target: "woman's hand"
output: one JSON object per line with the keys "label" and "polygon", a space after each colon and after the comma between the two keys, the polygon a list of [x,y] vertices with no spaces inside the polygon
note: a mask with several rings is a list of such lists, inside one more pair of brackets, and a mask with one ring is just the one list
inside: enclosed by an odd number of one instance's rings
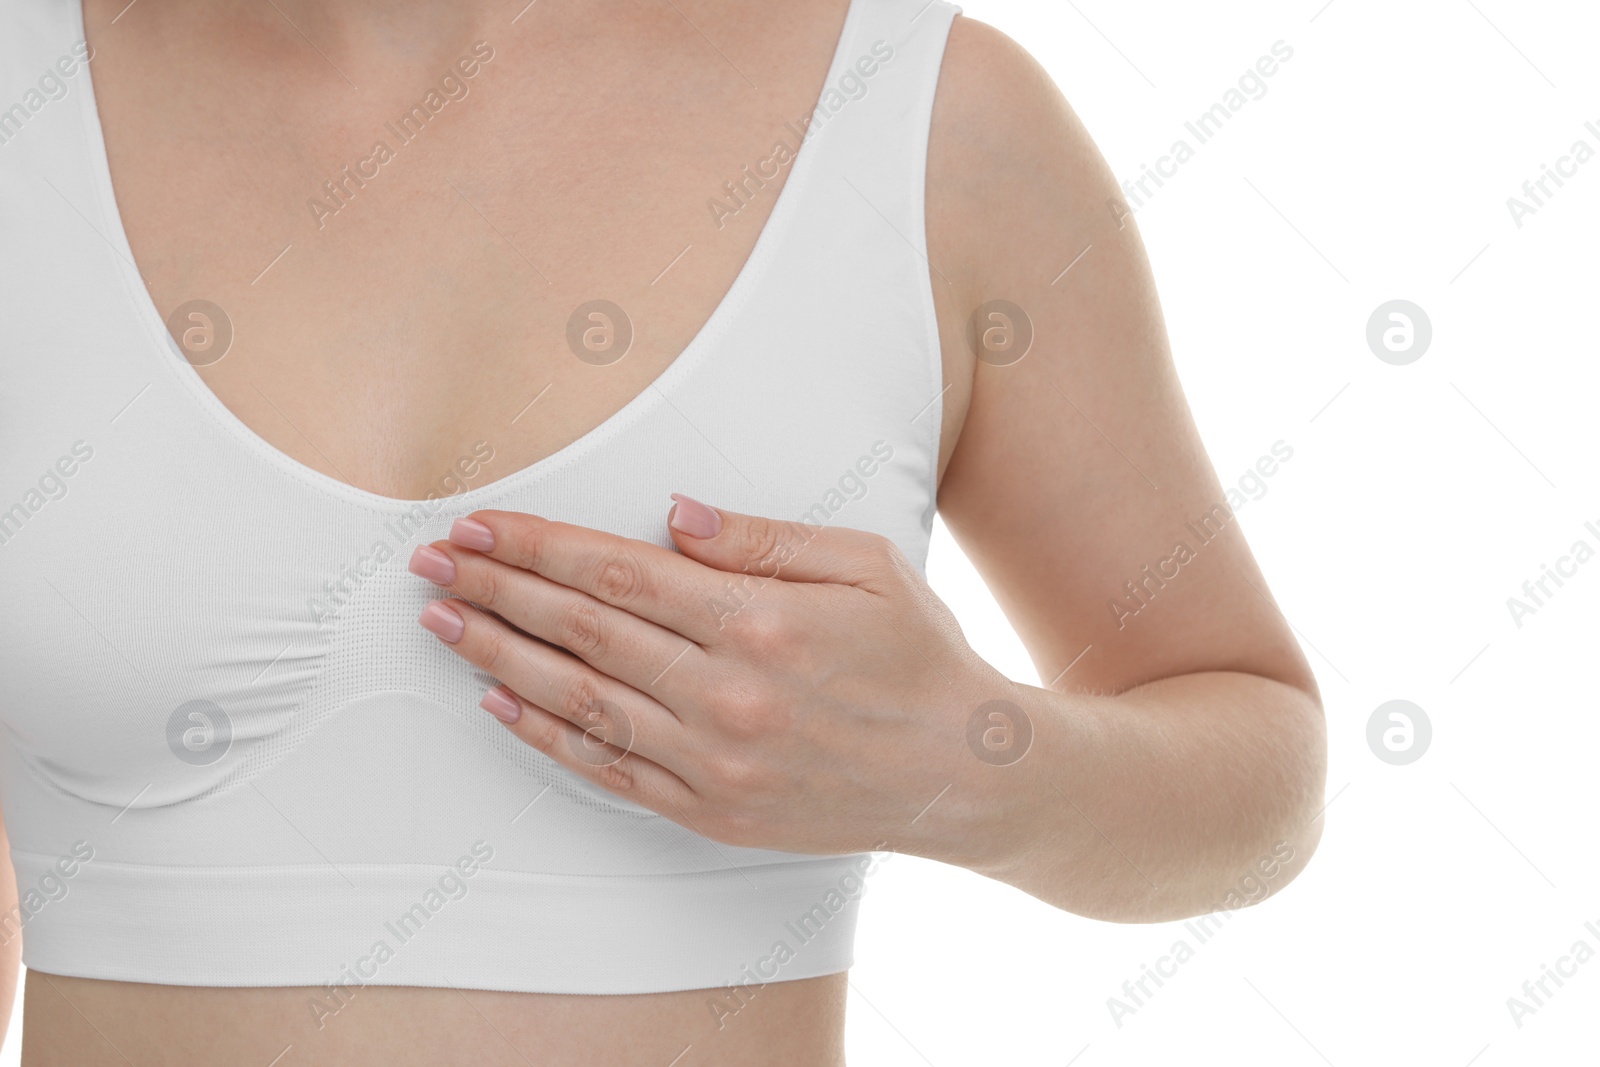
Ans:
{"label": "woman's hand", "polygon": [[968,734],[1005,745],[1017,688],[968,647],[953,616],[891,540],[873,534],[722,512],[677,495],[669,526],[682,554],[648,543],[520,513],[484,510],[454,524],[449,539],[416,549],[410,568],[460,598],[432,602],[419,621],[464,658],[502,681],[482,702],[524,741],[593,783],[707,836],[729,844],[808,853],[839,853],[892,846],[913,853],[922,814],[937,801],[940,825],[992,817],[992,805],[979,803],[983,772],[1014,759],[976,756]]}

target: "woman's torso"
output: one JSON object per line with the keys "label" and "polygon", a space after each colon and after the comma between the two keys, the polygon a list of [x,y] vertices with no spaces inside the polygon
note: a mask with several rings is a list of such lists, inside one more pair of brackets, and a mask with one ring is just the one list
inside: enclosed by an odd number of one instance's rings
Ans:
{"label": "woman's torso", "polygon": [[[141,793],[137,754],[122,764],[110,739],[74,765],[74,734],[97,727],[92,708],[71,724],[10,721],[18,755],[3,771],[47,780],[6,808],[8,826],[45,807],[50,788],[106,819],[88,832],[106,870],[144,824],[217,796],[259,795],[288,849],[298,837],[342,877],[366,858],[349,842],[427,834],[429,798],[448,807],[452,782],[418,785],[379,833],[355,833],[386,808],[280,812],[272,780],[353,704],[325,680],[336,657],[406,655],[361,645],[362,626],[381,629],[414,588],[394,561],[370,570],[344,546],[422,540],[466,506],[436,509],[418,532],[395,520],[404,502],[465,492],[472,505],[602,515],[616,531],[663,541],[633,499],[595,513],[590,500],[702,471],[681,489],[736,509],[795,517],[819,500],[836,523],[875,528],[923,551],[933,488],[961,421],[940,389],[971,377],[963,350],[932,344],[939,328],[917,303],[919,277],[948,330],[954,297],[928,281],[904,151],[875,160],[843,119],[879,94],[902,110],[870,121],[925,124],[944,35],[912,25],[922,5],[856,0],[858,27],[848,55],[840,38],[849,5],[835,0],[745,11],[731,5],[509,5],[478,20],[463,10],[418,29],[401,10],[383,52],[294,6],[86,2],[91,62],[0,148],[4,153],[83,113],[90,70],[117,213],[96,212],[91,149],[56,172],[42,155],[0,172],[40,205],[57,196],[55,226],[82,225],[105,261],[59,314],[126,319],[130,348],[150,345],[138,332],[138,296],[102,280],[136,265],[152,309],[164,316],[193,299],[224,309],[232,347],[214,364],[202,344],[189,358],[235,425],[192,388],[141,366],[123,377],[98,375],[108,355],[24,337],[47,365],[31,376],[5,335],[8,419],[34,451],[6,465],[8,495],[44,438],[84,439],[133,490],[53,496],[0,546],[0,566],[36,569],[59,616],[13,655],[63,657],[62,665],[16,684],[13,701],[79,673],[96,679],[73,700],[104,701],[120,661],[167,698],[246,692],[230,726],[253,762],[163,766]],[[771,982],[720,1003],[700,989],[601,996],[473,990],[473,972],[423,988],[374,981],[330,999],[325,987],[211,988],[51,975],[48,960],[30,973],[26,1002],[29,1062],[451,1062],[832,1063],[840,1056],[843,974]],[[262,651],[227,663],[208,651],[207,589],[184,586],[230,558],[241,571],[280,568],[283,539],[350,522],[374,536],[331,537],[303,570],[313,618],[248,638]],[[902,51],[858,78],[802,152],[823,155],[757,273],[746,263],[792,173],[750,183],[817,105],[823,71],[846,72],[902,17]],[[881,328],[906,341],[879,362],[870,343],[843,362],[824,328],[797,346],[794,321],[761,321],[762,297],[806,236],[849,213],[855,221],[805,249],[792,301],[814,325],[835,315],[841,349],[875,311],[848,262],[865,248],[882,257]],[[494,739],[495,750],[560,811],[595,820],[560,842],[572,866],[620,812]],[[347,759],[405,759],[426,776],[428,747],[354,733],[287,781],[322,781]],[[661,426],[664,459],[625,487],[585,483],[585,463],[607,477],[606,449],[634,447],[634,467],[654,460],[637,442]],[[683,847],[630,812],[618,850]],[[465,56],[451,93],[412,130],[394,127]],[[632,340],[615,359],[613,309],[572,324],[574,308],[599,299],[623,309]],[[75,386],[97,403],[21,405],[28,387]],[[896,455],[875,474],[837,484],[882,439]],[[546,808],[510,819],[500,856],[537,851],[517,838]],[[179,507],[137,482],[156,464],[163,487],[195,480]],[[286,504],[245,521],[208,515],[252,505],[256,490]],[[19,826],[12,847],[42,857],[62,846]],[[172,422],[167,438],[138,426],[140,400]],[[261,590],[240,579],[228,607],[245,614]],[[33,921],[73,922],[70,891]],[[207,844],[236,870],[249,842]],[[660,376],[687,347],[700,359],[677,379]],[[206,477],[242,471],[244,498]],[[463,693],[480,680],[461,674],[430,695]],[[43,262],[40,273],[67,285],[71,263]],[[91,591],[121,580],[126,593],[89,605]],[[177,693],[169,677],[209,678],[211,686]],[[392,135],[388,159],[371,154],[380,126]],[[614,926],[602,906],[570,921]],[[410,691],[404,665],[394,667],[394,691]],[[62,634],[102,644],[59,648]],[[816,266],[837,253],[837,278]],[[231,540],[229,553],[192,547]],[[86,562],[74,537],[101,553]]]}

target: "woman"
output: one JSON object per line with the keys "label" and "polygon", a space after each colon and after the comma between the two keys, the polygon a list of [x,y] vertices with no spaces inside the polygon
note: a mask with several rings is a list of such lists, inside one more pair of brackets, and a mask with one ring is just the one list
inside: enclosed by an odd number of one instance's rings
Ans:
{"label": "woman", "polygon": [[[1305,865],[1318,840],[1325,742],[1316,685],[1226,506],[1175,379],[1148,265],[1104,163],[1056,90],[1019,47],[941,0],[806,0],[798,4],[343,0],[8,0],[0,20],[7,111],[0,154],[5,526],[4,800],[26,952],[25,1063],[839,1064],[855,911],[878,849],[958,863],[1085,916],[1132,923],[1201,914],[1269,862],[1274,890]],[[978,658],[921,576],[935,501],[1028,646],[1045,687],[1009,680]]]}

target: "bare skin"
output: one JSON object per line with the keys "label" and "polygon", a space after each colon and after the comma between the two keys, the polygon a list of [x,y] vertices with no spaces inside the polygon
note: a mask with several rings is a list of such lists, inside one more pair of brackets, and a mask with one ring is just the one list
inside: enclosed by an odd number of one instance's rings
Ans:
{"label": "bare skin", "polygon": [[0,1040],[6,1032],[15,999],[21,954],[20,924],[13,916],[21,917],[17,909],[19,896],[15,874],[11,861],[4,825],[0,821]]}
{"label": "bare skin", "polygon": [[[216,0],[85,0],[92,69],[120,211],[153,301],[163,313],[197,296],[226,307],[240,341],[202,375],[218,397],[262,438],[299,462],[374,493],[420,499],[479,438],[496,449],[483,478],[496,480],[559,449],[623,407],[683,349],[726,292],[772,208],[773,187],[719,230],[705,201],[814,104],[846,10],[842,0],[775,5],[606,0],[522,9],[523,2]],[[941,74],[928,161],[929,256],[946,375],[940,509],[1021,635],[1048,686],[1013,689],[1038,731],[1023,773],[976,780],[964,803],[937,808],[901,850],[963,864],[1077,913],[1125,922],[1167,919],[1208,911],[1281,840],[1292,849],[1271,883],[1278,890],[1306,864],[1319,839],[1324,737],[1315,682],[1234,524],[1133,620],[1120,627],[1106,602],[1223,497],[1174,373],[1149,267],[1131,221],[1119,229],[1106,207],[1116,183],[1064,100],[1022,50],[989,27],[958,17]],[[371,987],[319,1030],[300,990],[168,988],[28,973],[23,1065],[262,1063],[342,1064],[663,1063],[714,1064],[841,1065],[846,976],[771,984],[721,1032],[697,992],[611,998]],[[304,204],[478,40],[495,48],[470,89],[320,228]],[[627,359],[600,369],[555,346],[571,307],[598,296],[625,307],[638,333]],[[1037,337],[1027,359],[1006,368],[977,362],[964,339],[973,308],[998,296],[1028,309]],[[548,386],[529,417],[510,420]]]}

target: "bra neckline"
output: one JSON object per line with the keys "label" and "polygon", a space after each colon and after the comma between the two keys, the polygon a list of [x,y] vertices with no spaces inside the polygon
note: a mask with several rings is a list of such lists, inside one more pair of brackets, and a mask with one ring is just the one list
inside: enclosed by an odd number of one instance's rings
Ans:
{"label": "bra neckline", "polygon": [[[600,423],[557,450],[498,479],[453,495],[412,499],[387,496],[339,480],[298,461],[267,441],[226,406],[176,346],[135,262],[117,202],[90,64],[84,63],[85,91],[79,95],[94,194],[110,232],[103,235],[117,255],[115,268],[128,291],[129,303],[162,362],[199,409],[256,455],[314,489],[371,510],[399,514],[418,507],[436,508],[444,504],[470,511],[569,464],[622,431],[666,399],[666,391],[681,383],[712,349],[769,265],[815,164],[809,126],[753,246],[730,286],[697,332],[673,360],[638,393]],[[841,75],[863,0],[847,0],[846,13],[823,84],[808,119],[822,107],[828,92]],[[87,40],[82,0],[72,3],[77,40]]]}

